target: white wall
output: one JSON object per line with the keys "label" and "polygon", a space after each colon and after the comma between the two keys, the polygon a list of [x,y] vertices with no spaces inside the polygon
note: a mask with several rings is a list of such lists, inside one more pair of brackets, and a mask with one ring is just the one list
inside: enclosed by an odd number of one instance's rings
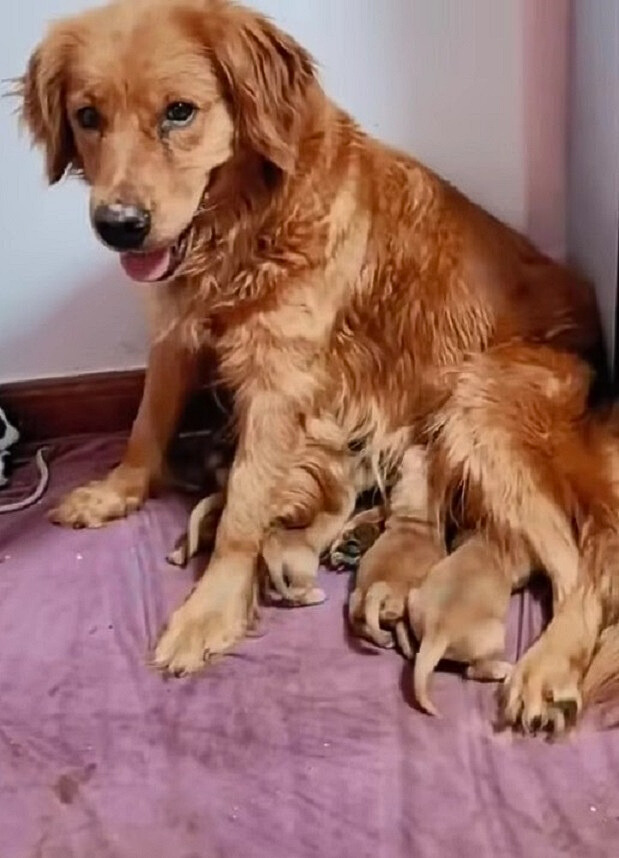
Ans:
{"label": "white wall", "polygon": [[[254,5],[268,13],[306,44],[319,60],[327,89],[372,132],[410,151],[461,186],[471,196],[518,227],[529,226],[528,170],[524,108],[524,4],[541,0],[254,0]],[[88,228],[85,190],[75,181],[49,191],[44,188],[41,161],[18,136],[8,102],[0,104],[0,188],[0,231],[3,259],[0,323],[0,381],[134,367],[144,360],[144,333],[135,288],[125,282],[113,257],[98,246]],[[0,33],[0,79],[19,74],[47,19],[90,5],[90,0],[29,0],[6,8]]]}
{"label": "white wall", "polygon": [[609,355],[613,354],[615,342],[615,320],[619,232],[619,0],[577,0],[573,4],[571,38],[570,132],[568,221],[569,255],[595,283],[603,319]]}
{"label": "white wall", "polygon": [[[69,181],[48,190],[43,179],[43,162],[38,153],[30,151],[26,136],[17,131],[12,100],[3,99],[0,105],[0,243],[2,258],[2,277],[0,281],[0,381],[78,374],[84,372],[135,367],[143,362],[145,336],[140,304],[132,287],[124,281],[116,261],[96,242],[89,229],[86,191],[77,180]],[[12,78],[23,72],[30,52],[40,38],[47,20],[89,7],[89,0],[29,0],[4,7],[0,32],[0,79]]]}

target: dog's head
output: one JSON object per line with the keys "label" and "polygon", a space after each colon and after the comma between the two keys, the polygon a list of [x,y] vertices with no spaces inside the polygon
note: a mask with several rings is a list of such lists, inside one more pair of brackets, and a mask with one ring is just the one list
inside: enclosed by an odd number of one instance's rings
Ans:
{"label": "dog's head", "polygon": [[294,170],[308,92],[315,79],[310,55],[262,16],[223,0],[117,0],[108,5],[54,24],[32,56],[18,91],[22,99],[22,117],[34,140],[45,152],[49,182],[54,184],[68,172],[80,173],[91,187],[91,218],[97,237],[120,254],[126,271],[136,279],[154,281],[172,276],[184,253],[184,236],[201,206],[207,206],[209,191],[224,167],[247,154],[270,164],[278,173]]}

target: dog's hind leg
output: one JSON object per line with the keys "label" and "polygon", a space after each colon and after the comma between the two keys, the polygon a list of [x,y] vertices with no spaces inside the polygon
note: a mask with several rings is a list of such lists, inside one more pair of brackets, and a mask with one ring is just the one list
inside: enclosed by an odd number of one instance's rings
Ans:
{"label": "dog's hind leg", "polygon": [[436,484],[464,486],[468,513],[487,523],[497,536],[523,538],[552,580],[556,615],[546,631],[517,664],[506,686],[505,716],[508,723],[533,731],[544,728],[560,731],[577,718],[582,702],[581,685],[602,626],[601,598],[588,562],[581,562],[571,518],[590,514],[595,505],[613,504],[595,443],[584,434],[589,380],[578,359],[541,347],[515,344],[487,351],[456,371],[452,395],[438,416],[433,456]]}

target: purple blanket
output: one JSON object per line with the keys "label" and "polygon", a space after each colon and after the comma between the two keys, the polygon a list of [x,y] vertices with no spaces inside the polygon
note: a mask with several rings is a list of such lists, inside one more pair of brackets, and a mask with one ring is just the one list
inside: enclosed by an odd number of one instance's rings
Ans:
{"label": "purple blanket", "polygon": [[[494,690],[444,673],[435,677],[433,694],[445,717],[435,721],[412,708],[409,669],[395,653],[365,651],[347,641],[343,616],[347,578],[325,573],[322,583],[330,596],[326,605],[300,610],[265,609],[259,636],[198,678],[168,682],[147,667],[147,654],[169,612],[188,591],[192,574],[167,567],[164,556],[184,525],[189,500],[170,496],[151,502],[141,513],[99,532],[59,530],[45,522],[45,502],[17,516],[0,516],[0,858],[385,858],[606,856],[619,855],[619,732],[585,723],[576,735],[555,745],[493,732]],[[102,473],[120,455],[121,438],[56,445],[49,499],[80,481]],[[531,596],[514,597],[510,632],[512,657],[540,627],[540,606]],[[27,467],[15,477],[11,496],[34,477]]]}

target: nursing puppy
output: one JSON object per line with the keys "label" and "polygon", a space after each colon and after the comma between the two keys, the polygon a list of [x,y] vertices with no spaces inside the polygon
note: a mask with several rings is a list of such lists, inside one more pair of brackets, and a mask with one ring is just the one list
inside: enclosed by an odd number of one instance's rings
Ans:
{"label": "nursing puppy", "polygon": [[[288,605],[301,607],[318,604],[325,600],[325,593],[315,584],[321,557],[331,555],[334,547],[342,544],[343,534],[349,532],[350,521],[359,521],[359,516],[353,516],[357,498],[374,487],[376,479],[371,463],[349,451],[336,427],[327,428],[323,421],[309,421],[308,426],[308,439],[299,458],[299,462],[289,475],[280,498],[281,513],[273,523],[262,545],[261,556],[266,568],[265,582],[277,598]],[[311,439],[319,424],[322,438],[328,435],[331,442],[326,446],[313,444]]]}
{"label": "nursing puppy", "polygon": [[[307,435],[300,440],[295,464],[282,484],[279,495],[278,514],[273,520],[261,548],[262,581],[265,595],[292,606],[315,605],[325,600],[325,593],[315,584],[321,557],[336,545],[340,545],[351,525],[368,516],[367,511],[351,518],[358,496],[375,487],[374,469],[364,458],[351,453],[337,427],[324,421],[310,420],[306,425]],[[203,498],[191,511],[187,531],[178,541],[167,560],[173,565],[184,566],[199,553],[212,550],[221,512],[225,502],[229,473],[226,463],[218,460],[212,467],[212,481],[219,490]],[[323,443],[319,446],[312,441],[315,433],[320,433]]]}
{"label": "nursing puppy", "polygon": [[422,446],[413,446],[405,452],[402,462],[400,477],[392,489],[385,529],[361,560],[356,579],[356,585],[349,602],[349,620],[353,630],[381,647],[393,646],[393,632],[404,619],[408,594],[411,588],[420,586],[431,569],[445,554],[444,544],[438,533],[437,522],[432,518],[429,501],[427,454]]}
{"label": "nursing puppy", "polygon": [[362,557],[377,540],[383,531],[386,515],[385,507],[382,503],[362,508],[350,517],[336,541],[331,546],[327,560],[330,568],[337,571],[344,570],[356,570]]}
{"label": "nursing puppy", "polygon": [[434,566],[420,586],[409,591],[407,605],[410,625],[420,645],[414,664],[414,688],[417,701],[427,713],[437,715],[437,710],[429,697],[428,684],[430,676],[440,660],[444,658],[467,664],[467,678],[490,681],[502,681],[510,675],[511,665],[504,660],[506,618],[511,592],[526,582],[534,566],[534,560],[524,544],[520,543],[507,550],[493,544],[481,533],[464,534],[453,552]]}

